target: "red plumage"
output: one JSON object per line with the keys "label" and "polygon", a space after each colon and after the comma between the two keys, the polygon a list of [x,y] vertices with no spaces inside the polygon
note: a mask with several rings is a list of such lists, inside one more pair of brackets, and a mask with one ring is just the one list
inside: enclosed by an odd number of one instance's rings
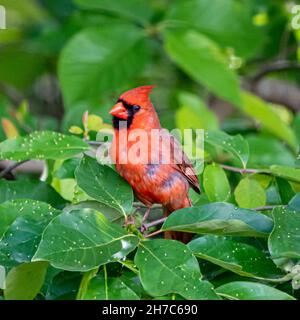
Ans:
{"label": "red plumage", "polygon": [[[123,93],[120,97],[117,103],[110,112],[113,116],[113,120],[115,132],[111,150],[111,155],[116,164],[116,169],[119,173],[132,187],[137,198],[150,208],[155,203],[162,204],[165,216],[178,209],[191,206],[191,202],[188,196],[189,187],[200,193],[200,191],[198,179],[188,158],[184,153],[176,139],[163,129],[161,128],[158,116],[150,100],[149,95],[154,86],[142,86]],[[137,141],[133,139],[130,142],[130,134],[139,129],[143,129],[149,145],[141,142],[141,148],[136,149],[136,154],[129,151]],[[191,233],[173,232],[165,232],[165,237],[179,240],[186,243],[191,239]],[[151,144],[155,135],[160,137],[159,144]],[[128,125],[124,128],[120,128],[120,121],[127,120]],[[154,129],[154,137],[150,134]],[[150,161],[156,159],[156,163]],[[155,157],[157,154],[159,158]]]}

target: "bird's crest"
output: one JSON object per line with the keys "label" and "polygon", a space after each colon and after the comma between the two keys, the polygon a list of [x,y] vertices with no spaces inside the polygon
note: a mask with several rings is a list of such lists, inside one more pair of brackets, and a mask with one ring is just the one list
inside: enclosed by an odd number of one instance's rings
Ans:
{"label": "bird's crest", "polygon": [[122,94],[120,98],[125,100],[127,103],[132,104],[137,104],[141,103],[142,104],[149,100],[149,95],[155,86],[149,85],[147,86],[142,86],[129,90]]}

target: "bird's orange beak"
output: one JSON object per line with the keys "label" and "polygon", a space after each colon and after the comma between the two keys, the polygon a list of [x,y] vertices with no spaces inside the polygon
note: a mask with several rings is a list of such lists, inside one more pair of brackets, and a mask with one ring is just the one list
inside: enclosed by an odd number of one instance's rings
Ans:
{"label": "bird's orange beak", "polygon": [[126,120],[128,119],[128,114],[126,109],[121,102],[119,102],[111,109],[110,114],[118,118],[120,118]]}

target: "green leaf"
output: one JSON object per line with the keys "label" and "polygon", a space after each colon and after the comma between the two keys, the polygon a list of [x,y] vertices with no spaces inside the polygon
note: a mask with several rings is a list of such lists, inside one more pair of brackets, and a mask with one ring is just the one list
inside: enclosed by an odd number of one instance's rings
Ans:
{"label": "green leaf", "polygon": [[[180,107],[176,112],[176,125],[179,129],[183,130],[187,128],[197,129],[212,130],[217,130],[219,125],[218,126],[218,121],[214,113],[211,111],[209,109],[201,99],[201,98],[194,94],[187,92],[182,91],[178,96],[179,103]],[[193,117],[190,115],[193,114]]]}
{"label": "green leaf", "polygon": [[178,241],[170,240],[153,240],[140,243],[135,258],[135,263],[139,269],[141,282],[145,290],[152,296],[162,296],[171,293],[177,293],[187,299],[218,299],[210,283],[206,281],[202,281],[199,266],[197,260],[186,246]]}
{"label": "green leaf", "polygon": [[108,0],[75,0],[75,3],[79,5],[83,9],[103,10],[113,14],[117,14],[123,17],[128,18],[134,21],[142,23],[147,23],[150,19],[153,14],[151,7],[148,2],[137,0],[129,0],[125,1],[121,0],[116,0],[112,1]]}
{"label": "green leaf", "polygon": [[247,142],[241,135],[231,136],[222,131],[205,131],[205,143],[216,148],[219,148],[227,152],[237,161],[245,168],[247,164],[249,156],[249,147]]}
{"label": "green leaf", "polygon": [[183,208],[172,213],[167,219],[163,225],[162,229],[203,234],[229,235],[263,237],[267,236],[272,231],[273,224],[271,219],[264,215],[248,209],[240,209],[228,203],[212,203],[197,207]]}
{"label": "green leaf", "polygon": [[218,96],[236,105],[240,105],[241,104],[239,83],[236,75],[233,71],[229,69],[229,65],[217,45],[212,41],[202,34],[192,30],[184,31],[176,29],[165,32],[165,48],[171,59],[193,79],[206,87],[212,92]]}
{"label": "green leaf", "polygon": [[64,48],[61,55],[59,63],[59,77],[62,88],[66,109],[75,109],[82,113],[86,110],[95,110],[95,107],[100,108],[99,102],[101,95],[110,93],[115,89],[119,89],[137,76],[142,71],[148,55],[145,46],[144,39],[145,35],[142,30],[132,25],[124,23],[84,29],[74,36]]}
{"label": "green leaf", "polygon": [[299,182],[300,182],[300,169],[293,168],[289,167],[274,165],[272,166],[271,166],[269,171],[274,175],[290,181]]}
{"label": "green leaf", "polygon": [[208,36],[223,46],[234,48],[236,54],[247,58],[253,56],[261,47],[264,39],[263,34],[263,29],[255,26],[252,21],[252,7],[244,3],[240,3],[233,0],[185,0],[183,1],[177,1],[173,3],[167,15],[166,20],[171,20],[170,23],[174,21],[196,29]]}
{"label": "green leaf", "polygon": [[227,201],[230,197],[231,191],[230,185],[226,174],[224,170],[220,166],[216,164],[206,165],[203,176],[203,181],[205,192],[211,202],[223,201]]}
{"label": "green leaf", "polygon": [[37,249],[42,234],[45,228],[52,219],[61,212],[42,202],[31,200],[15,200],[13,201],[6,202],[0,205],[0,264],[11,267],[17,263],[29,262]]}
{"label": "green leaf", "polygon": [[53,277],[46,290],[45,296],[46,300],[75,300],[82,277],[82,273],[75,272],[61,271]]}
{"label": "green leaf", "polygon": [[297,138],[298,143],[300,144],[300,112],[298,112],[295,116],[292,126],[295,134]]}
{"label": "green leaf", "polygon": [[64,208],[64,212],[69,212],[75,210],[83,209],[87,208],[96,210],[97,211],[102,213],[106,218],[112,222],[122,225],[124,222],[124,215],[117,210],[102,203],[96,202],[98,201],[83,201],[76,204],[68,206]]}
{"label": "green leaf", "polygon": [[134,235],[128,234],[120,227],[109,222],[101,213],[88,209],[83,209],[70,212],[65,212],[53,219],[44,231],[40,244],[36,253],[33,258],[33,261],[45,260],[50,262],[51,265],[57,268],[72,271],[88,271],[100,265],[123,258],[137,246],[138,242],[138,238]]}
{"label": "green leaf", "polygon": [[295,192],[294,192],[290,183],[284,179],[280,178],[276,178],[276,182],[278,187],[279,195],[280,193],[281,202],[282,204],[286,204],[295,196]]}
{"label": "green leaf", "polygon": [[259,136],[261,135],[250,135],[246,137],[246,141],[248,142],[250,151],[249,155],[249,159],[248,166],[251,167],[265,168],[273,165],[294,166],[295,157],[289,149],[278,140],[269,136]]}
{"label": "green leaf", "polygon": [[80,163],[80,159],[78,158],[73,158],[65,160],[58,170],[54,172],[54,176],[61,179],[71,179],[75,178],[74,171],[75,173],[75,170],[79,164]]}
{"label": "green leaf", "polygon": [[0,203],[10,200],[19,199],[31,199],[46,202],[55,207],[61,208],[66,202],[51,186],[44,182],[36,180],[31,180],[27,179],[15,181],[9,181],[1,179],[0,182]]}
{"label": "green leaf", "polygon": [[4,296],[6,300],[30,300],[34,299],[39,292],[43,284],[48,264],[49,263],[43,262],[35,262],[33,263],[25,263],[18,266],[12,269],[8,274],[6,280],[6,288],[4,291]]}
{"label": "green leaf", "polygon": [[298,193],[289,201],[288,208],[291,210],[298,211],[300,212],[300,192]]}
{"label": "green leaf", "polygon": [[263,206],[266,204],[266,195],[265,191],[260,184],[260,183],[253,179],[245,178],[239,182],[234,192],[235,198],[239,206],[239,207],[246,208],[255,208]]}
{"label": "green leaf", "polygon": [[126,181],[117,174],[114,170],[107,166],[100,164],[93,158],[85,156],[81,161],[75,172],[76,179],[80,188],[84,190],[89,196],[104,204],[116,209],[125,215],[127,213],[132,209],[133,195],[132,189]]}
{"label": "green leaf", "polygon": [[76,126],[72,126],[69,128],[69,132],[73,134],[79,135],[83,133],[83,131],[80,127]]}
{"label": "green leaf", "polygon": [[297,142],[296,137],[292,129],[282,120],[278,114],[271,105],[254,95],[247,92],[243,92],[242,95],[243,102],[242,109],[244,112],[259,122],[261,125],[275,136],[285,141],[295,150],[297,147]]}
{"label": "green leaf", "polygon": [[278,207],[273,210],[274,228],[272,232],[269,237],[268,244],[269,250],[273,258],[300,258],[300,211],[296,211],[288,208],[282,207]]}
{"label": "green leaf", "polygon": [[74,136],[67,136],[60,133],[47,131],[37,131],[25,136],[6,140],[0,143],[0,158],[19,161],[30,159],[55,159],[53,160],[70,158],[80,153],[90,149],[89,145],[80,139]]}
{"label": "green leaf", "polygon": [[139,298],[135,292],[123,281],[121,277],[106,277],[100,274],[91,280],[89,284],[86,292],[82,299],[89,300],[139,300]]}
{"label": "green leaf", "polygon": [[218,294],[231,300],[296,300],[293,297],[279,290],[269,286],[259,283],[250,282],[242,281],[237,281],[235,282],[228,283],[217,288],[216,291]]}
{"label": "green leaf", "polygon": [[248,244],[236,241],[237,240],[219,236],[208,235],[197,238],[189,243],[188,246],[193,253],[195,255],[200,258],[211,262],[242,276],[258,278],[259,279],[277,279],[284,276],[281,272],[267,255],[255,247]]}

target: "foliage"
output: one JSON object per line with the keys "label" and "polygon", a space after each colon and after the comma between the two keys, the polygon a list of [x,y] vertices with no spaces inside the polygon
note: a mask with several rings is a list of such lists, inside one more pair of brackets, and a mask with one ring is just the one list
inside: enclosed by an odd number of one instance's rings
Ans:
{"label": "foliage", "polygon": [[[289,8],[281,1],[189,0],[150,0],[120,0],[28,1],[21,1],[1,1],[11,15],[11,29],[0,30],[0,159],[19,162],[37,160],[44,166],[41,174],[13,171],[0,171],[0,299],[234,299],[249,300],[266,299],[291,300],[299,298],[300,278],[300,166],[299,162],[300,114],[290,110],[288,104],[275,104],[261,97],[255,89],[255,77],[265,65],[283,54],[286,61],[299,60],[299,33],[290,27]],[[131,188],[109,165],[98,163],[94,146],[103,134],[109,136],[111,132],[109,109],[122,91],[142,84],[156,84],[153,99],[163,126],[169,129],[204,129],[204,170],[199,176],[202,194],[189,191],[194,207],[181,209],[171,214],[161,226],[152,223],[148,229],[140,228],[144,207],[136,202]],[[191,232],[194,238],[187,244],[153,235],[157,229]],[[267,80],[284,81],[292,85],[299,85],[300,77],[292,70],[266,75]],[[152,211],[157,220],[162,217],[161,207],[155,207]],[[223,110],[234,110],[224,118]]]}

